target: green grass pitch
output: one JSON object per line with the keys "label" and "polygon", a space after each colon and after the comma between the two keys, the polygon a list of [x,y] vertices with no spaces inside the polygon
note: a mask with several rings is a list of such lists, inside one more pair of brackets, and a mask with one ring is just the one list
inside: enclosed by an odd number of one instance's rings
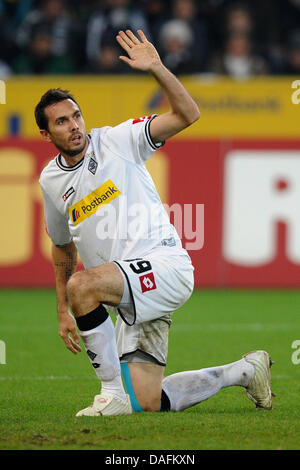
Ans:
{"label": "green grass pitch", "polygon": [[241,387],[233,387],[222,390],[212,398],[183,412],[157,413],[139,413],[128,416],[89,418],[75,418],[75,412],[89,404],[94,395],[99,392],[99,383],[84,351],[76,357],[66,350],[57,332],[55,291],[51,290],[1,290],[0,295],[0,339],[6,343],[6,364],[0,364],[0,450],[19,449],[137,450],[266,449],[300,449],[299,407],[300,385],[300,366],[292,363],[293,350],[291,346],[294,340],[300,340],[299,318],[300,304],[300,292],[293,290],[288,291],[242,290],[197,290],[188,302],[174,314],[169,343],[169,356],[166,375],[181,371],[224,364],[239,359],[245,353],[254,349],[267,349],[275,363],[272,369],[273,390],[276,394],[273,411],[257,411]]}

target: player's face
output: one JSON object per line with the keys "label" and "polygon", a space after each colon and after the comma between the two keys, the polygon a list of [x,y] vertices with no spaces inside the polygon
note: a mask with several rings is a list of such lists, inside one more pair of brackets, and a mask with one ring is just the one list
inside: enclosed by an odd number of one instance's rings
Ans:
{"label": "player's face", "polygon": [[56,103],[45,108],[45,113],[48,118],[48,131],[41,131],[41,132],[45,139],[52,142],[62,154],[71,157],[77,156],[85,150],[86,142],[86,132],[85,123],[78,105],[68,98],[66,100]]}

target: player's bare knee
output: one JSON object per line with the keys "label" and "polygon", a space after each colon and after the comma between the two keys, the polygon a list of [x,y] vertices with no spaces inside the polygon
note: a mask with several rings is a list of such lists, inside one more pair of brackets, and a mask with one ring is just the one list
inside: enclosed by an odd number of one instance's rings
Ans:
{"label": "player's bare knee", "polygon": [[67,295],[71,305],[75,303],[76,304],[82,300],[87,298],[87,296],[93,295],[93,289],[90,281],[90,277],[87,271],[83,271],[81,272],[77,272],[72,275],[67,284]]}
{"label": "player's bare knee", "polygon": [[146,405],[142,406],[142,408],[144,411],[145,412],[155,412],[159,411],[160,407],[160,402],[154,402],[152,403],[147,403]]}
{"label": "player's bare knee", "polygon": [[154,396],[152,397],[146,397],[143,399],[141,399],[139,400],[141,408],[146,412],[155,412],[159,411],[161,403],[161,396]]}
{"label": "player's bare knee", "polygon": [[74,299],[79,293],[81,289],[82,284],[81,281],[81,274],[79,273],[74,273],[70,278],[67,283],[67,284],[66,288],[68,297],[70,301]]}

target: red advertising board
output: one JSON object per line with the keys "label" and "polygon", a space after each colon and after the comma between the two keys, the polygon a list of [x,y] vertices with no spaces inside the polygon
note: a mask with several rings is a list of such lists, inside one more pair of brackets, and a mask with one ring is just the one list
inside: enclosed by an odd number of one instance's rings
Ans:
{"label": "red advertising board", "polygon": [[[204,244],[202,250],[189,250],[195,269],[195,286],[275,287],[300,286],[300,220],[299,216],[300,198],[300,140],[201,140],[180,142],[168,146],[168,154],[172,157],[170,188],[170,200],[182,204],[187,202],[204,204]],[[184,246],[187,240],[183,237]]]}

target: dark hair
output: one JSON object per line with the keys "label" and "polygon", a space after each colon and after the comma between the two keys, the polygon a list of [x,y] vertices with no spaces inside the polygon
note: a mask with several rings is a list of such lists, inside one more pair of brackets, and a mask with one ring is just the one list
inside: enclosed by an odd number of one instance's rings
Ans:
{"label": "dark hair", "polygon": [[48,131],[48,119],[45,113],[45,108],[50,105],[60,102],[67,99],[71,100],[80,108],[74,97],[70,93],[68,90],[62,90],[60,87],[55,89],[49,89],[41,98],[35,109],[35,119],[39,129],[43,129]]}

